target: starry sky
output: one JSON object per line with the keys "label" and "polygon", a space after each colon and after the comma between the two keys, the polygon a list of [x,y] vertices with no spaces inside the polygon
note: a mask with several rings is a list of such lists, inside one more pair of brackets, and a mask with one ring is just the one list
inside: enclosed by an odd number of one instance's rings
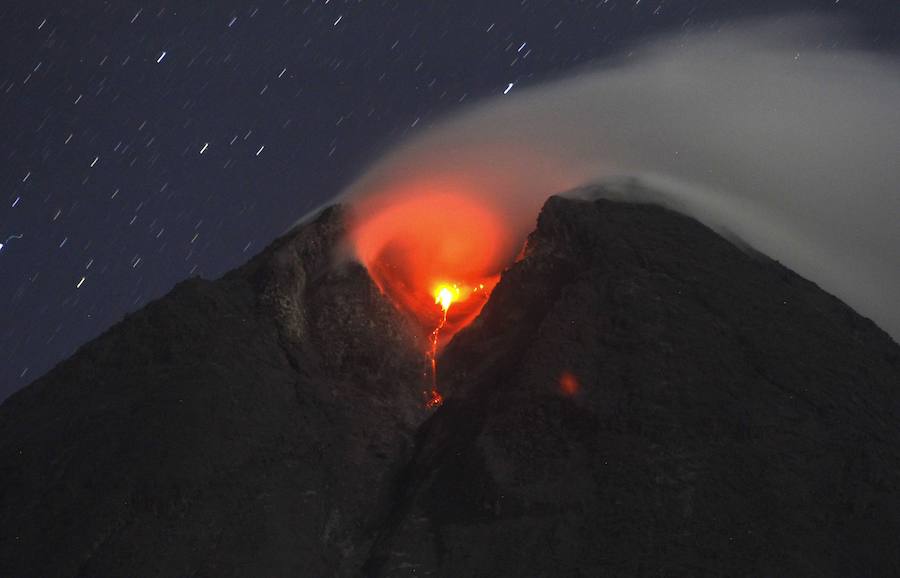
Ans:
{"label": "starry sky", "polygon": [[445,113],[487,97],[498,96],[565,74],[606,56],[622,55],[646,38],[686,30],[713,30],[732,19],[800,11],[851,16],[861,28],[833,39],[835,44],[851,41],[871,50],[896,51],[900,45],[900,2],[837,0],[774,1],[718,0],[471,1],[287,0],[248,2],[117,2],[54,0],[26,2],[12,0],[0,6],[0,39],[4,64],[0,72],[0,184],[0,400],[33,381],[93,337],[189,276],[217,277],[256,254],[308,210],[328,200],[391,145],[428,126]]}

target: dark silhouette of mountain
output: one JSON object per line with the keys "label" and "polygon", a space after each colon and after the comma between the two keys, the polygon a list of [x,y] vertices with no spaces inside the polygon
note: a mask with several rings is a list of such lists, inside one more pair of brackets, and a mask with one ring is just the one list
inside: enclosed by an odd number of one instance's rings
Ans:
{"label": "dark silhouette of mountain", "polygon": [[766,257],[735,245],[690,218],[656,206],[552,197],[544,207],[523,257],[506,271],[478,319],[453,338],[440,359],[444,404],[434,411],[423,408],[424,335],[383,297],[360,265],[333,259],[344,232],[345,213],[337,206],[281,238],[248,264],[216,281],[189,280],[116,326],[0,406],[0,576],[297,576],[896,575],[900,572],[900,348],[879,328],[824,291]]}

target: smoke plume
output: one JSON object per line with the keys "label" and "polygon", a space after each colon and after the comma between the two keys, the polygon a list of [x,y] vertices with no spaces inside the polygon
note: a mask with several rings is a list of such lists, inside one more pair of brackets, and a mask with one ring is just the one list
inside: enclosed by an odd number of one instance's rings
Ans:
{"label": "smoke plume", "polygon": [[[357,207],[363,222],[392,205],[418,196],[457,194],[480,203],[503,223],[504,231],[491,231],[485,275],[498,272],[513,258],[547,196],[593,182],[624,176],[634,177],[660,194],[652,199],[634,193],[634,200],[653,200],[677,208],[716,229],[730,233],[824,287],[876,322],[898,339],[900,332],[900,166],[900,65],[896,56],[830,46],[836,29],[847,24],[803,17],[776,21],[739,23],[713,32],[665,37],[573,76],[489,99],[441,120],[377,161],[341,195]],[[375,254],[404,234],[400,222],[383,238],[356,242],[357,253]],[[434,209],[453,212],[453,206]]]}

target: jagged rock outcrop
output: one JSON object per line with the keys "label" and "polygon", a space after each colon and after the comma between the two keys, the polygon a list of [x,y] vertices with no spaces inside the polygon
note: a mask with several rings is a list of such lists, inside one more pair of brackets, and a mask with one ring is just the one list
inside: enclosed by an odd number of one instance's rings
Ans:
{"label": "jagged rock outcrop", "polygon": [[217,281],[191,280],[116,326],[0,407],[0,574],[15,576],[286,576],[890,575],[900,573],[900,348],[883,331],[813,284],[763,256],[740,249],[690,218],[656,206],[552,197],[545,205],[523,258],[508,268],[477,321],[454,337],[440,359],[445,404],[433,413],[422,409],[422,337],[381,295],[361,266],[332,259],[344,231],[343,212],[336,207],[277,241],[251,262]]}

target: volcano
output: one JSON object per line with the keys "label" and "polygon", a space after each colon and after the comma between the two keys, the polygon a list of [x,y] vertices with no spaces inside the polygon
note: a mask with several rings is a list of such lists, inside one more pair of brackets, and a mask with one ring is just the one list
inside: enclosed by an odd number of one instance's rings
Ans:
{"label": "volcano", "polygon": [[388,297],[362,264],[336,256],[347,239],[350,216],[336,205],[285,235],[243,266],[214,281],[191,279],[127,318],[0,406],[0,576],[422,576],[769,575],[825,576],[900,575],[900,348],[886,333],[826,292],[762,254],[724,238],[691,218],[655,205],[604,200],[604,189],[594,188],[590,200],[553,196],[546,202],[521,256],[509,264],[476,315],[439,352],[441,406],[426,408],[428,332],[415,316]]}

